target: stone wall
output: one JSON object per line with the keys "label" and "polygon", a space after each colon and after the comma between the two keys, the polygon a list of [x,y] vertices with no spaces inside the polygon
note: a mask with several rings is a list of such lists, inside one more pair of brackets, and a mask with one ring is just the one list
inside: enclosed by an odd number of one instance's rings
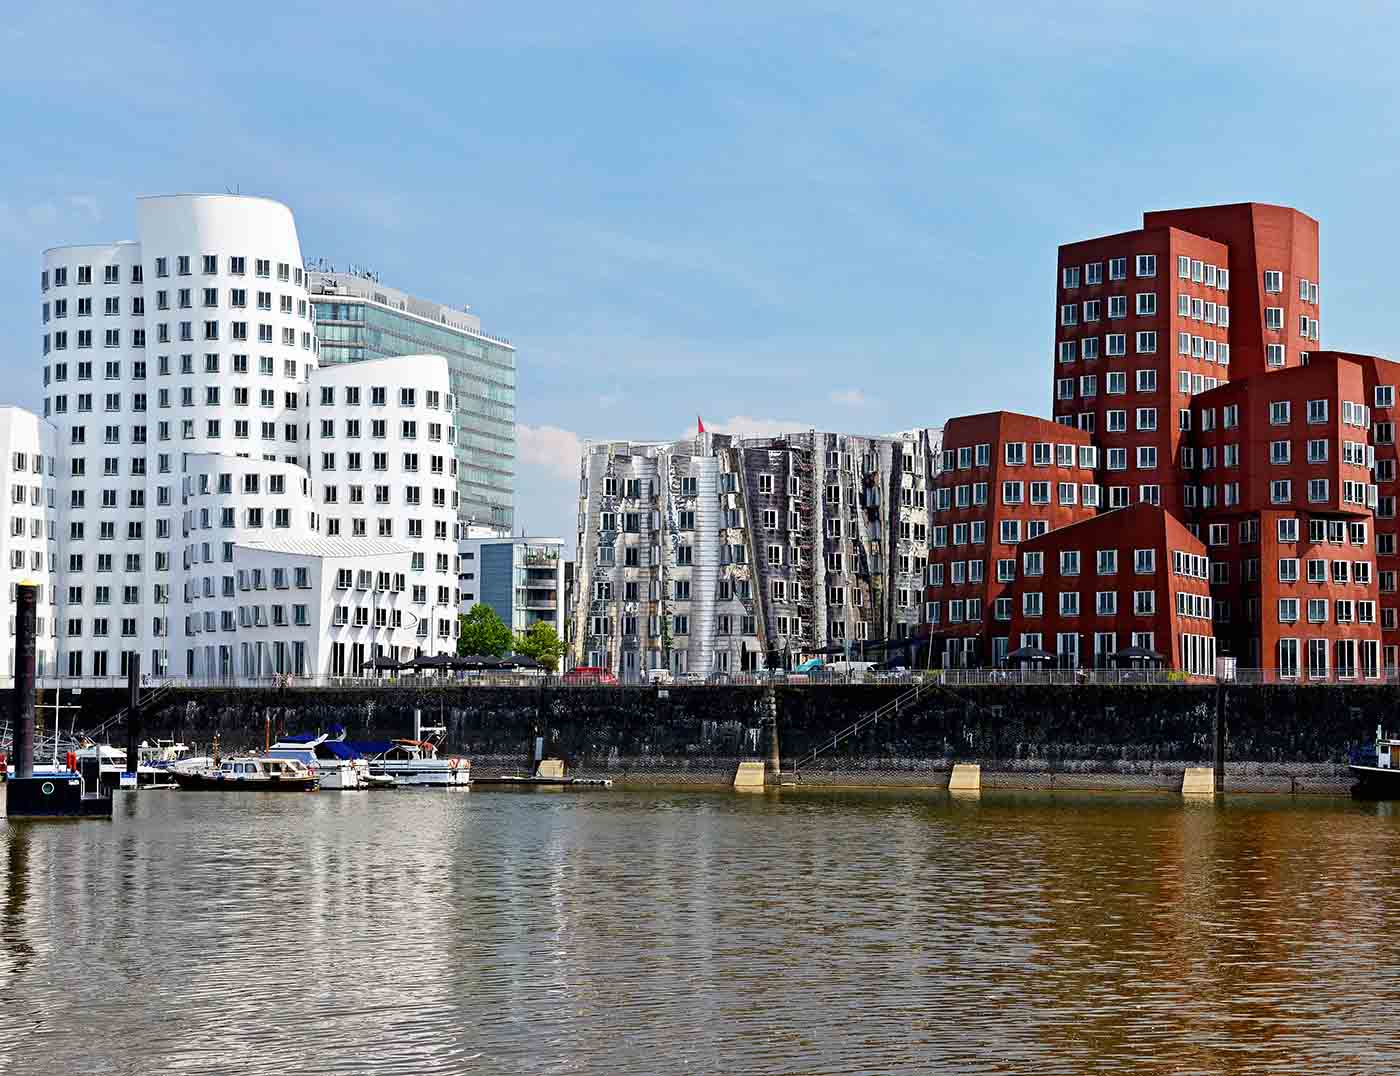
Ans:
{"label": "stone wall", "polygon": [[[217,733],[224,749],[261,748],[265,732],[319,731],[342,723],[352,739],[411,735],[416,708],[425,722],[448,726],[448,748],[471,756],[477,773],[513,772],[527,767],[534,736],[544,736],[547,754],[566,757],[574,773],[637,781],[728,781],[741,757],[767,756],[767,738],[759,713],[764,691],[756,687],[671,688],[665,695],[647,688],[497,688],[473,687],[429,688],[244,690],[182,689],[166,693],[144,717],[144,736],[174,737],[206,748]],[[844,742],[801,770],[803,782],[941,784],[955,761],[981,762],[985,787],[1177,787],[1186,765],[1210,765],[1217,691],[1211,686],[1001,686],[929,690],[917,702]],[[1297,790],[1345,788],[1348,748],[1371,739],[1377,725],[1400,727],[1394,687],[1358,686],[1236,687],[1225,693],[1228,787]],[[783,768],[870,711],[900,696],[907,688],[867,686],[797,686],[777,689]],[[87,691],[81,696],[82,714],[65,710],[64,727],[93,728],[124,704],[123,692]],[[125,741],[121,725],[108,730],[111,743]]]}

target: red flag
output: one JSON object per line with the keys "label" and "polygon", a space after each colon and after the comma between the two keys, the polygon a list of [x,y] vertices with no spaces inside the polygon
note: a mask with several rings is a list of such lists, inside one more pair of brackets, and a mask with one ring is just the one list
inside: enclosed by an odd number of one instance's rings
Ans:
{"label": "red flag", "polygon": [[703,424],[703,420],[697,414],[698,434],[705,434],[705,429]]}

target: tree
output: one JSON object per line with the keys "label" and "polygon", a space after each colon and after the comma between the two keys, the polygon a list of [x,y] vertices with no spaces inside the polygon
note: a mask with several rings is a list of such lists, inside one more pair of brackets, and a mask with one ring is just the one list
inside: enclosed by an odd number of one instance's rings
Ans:
{"label": "tree", "polygon": [[458,656],[471,654],[493,656],[500,656],[509,652],[512,645],[512,632],[490,605],[478,601],[467,614],[459,616],[460,630],[457,648]]}
{"label": "tree", "polygon": [[546,621],[538,621],[527,631],[519,634],[516,641],[516,649],[518,653],[536,660],[549,672],[555,671],[564,653],[564,644],[553,625]]}

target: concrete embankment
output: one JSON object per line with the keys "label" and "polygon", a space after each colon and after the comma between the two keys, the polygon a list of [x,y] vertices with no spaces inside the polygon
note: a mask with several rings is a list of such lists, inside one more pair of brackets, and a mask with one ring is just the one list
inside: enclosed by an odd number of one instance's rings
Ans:
{"label": "concrete embankment", "polygon": [[[740,760],[768,755],[764,689],[754,687],[672,687],[664,695],[653,689],[460,687],[308,688],[286,689],[176,689],[162,695],[144,717],[145,734],[207,745],[217,733],[225,748],[260,747],[265,734],[345,726],[352,738],[409,734],[415,709],[448,727],[448,748],[471,755],[480,774],[510,772],[527,767],[537,736],[579,776],[610,776],[619,784],[732,784]],[[1210,685],[1137,685],[1042,687],[1000,685],[932,691],[802,766],[797,779],[803,785],[888,785],[946,787],[954,764],[977,763],[981,788],[1118,788],[1180,790],[1186,768],[1213,766],[1217,697]],[[1345,767],[1348,747],[1370,740],[1377,725],[1396,727],[1396,690],[1382,685],[1232,687],[1223,696],[1225,788],[1232,791],[1337,792],[1350,786]],[[775,690],[784,769],[864,715],[901,696],[899,686],[791,686]],[[123,706],[122,692],[87,689],[81,695],[82,712],[64,711],[79,729],[94,727]],[[113,728],[111,742],[121,742],[125,730]]]}

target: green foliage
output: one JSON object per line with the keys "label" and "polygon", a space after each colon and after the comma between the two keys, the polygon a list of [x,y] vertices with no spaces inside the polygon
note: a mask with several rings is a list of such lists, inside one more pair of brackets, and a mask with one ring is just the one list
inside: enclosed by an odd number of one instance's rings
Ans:
{"label": "green foliage", "polygon": [[468,614],[459,616],[460,631],[457,649],[458,656],[471,654],[493,656],[500,656],[509,652],[513,642],[511,630],[491,607],[483,602],[477,602]]}
{"label": "green foliage", "polygon": [[564,652],[564,645],[553,625],[545,621],[538,621],[529,630],[518,635],[516,641],[516,652],[538,661],[548,671],[553,672],[558,666]]}

